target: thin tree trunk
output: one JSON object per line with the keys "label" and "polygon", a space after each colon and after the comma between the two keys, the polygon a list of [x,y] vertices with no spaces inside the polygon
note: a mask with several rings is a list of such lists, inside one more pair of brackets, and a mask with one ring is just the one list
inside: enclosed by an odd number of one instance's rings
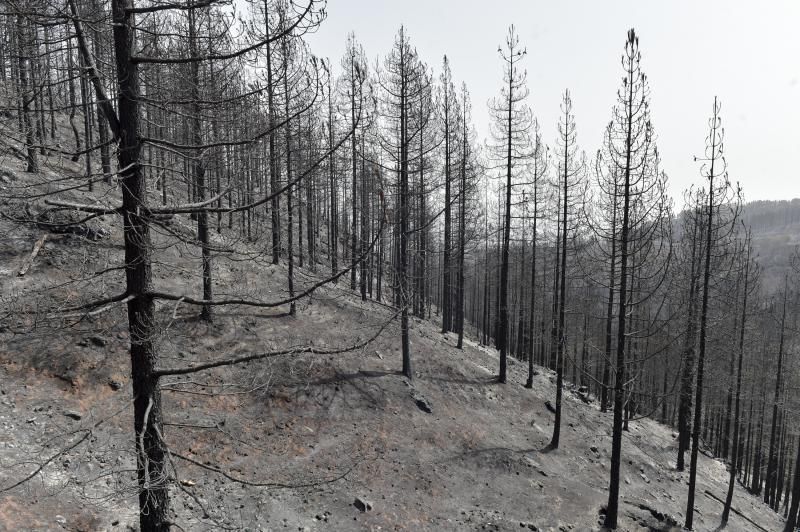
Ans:
{"label": "thin tree trunk", "polygon": [[[287,198],[287,230],[288,290],[290,298],[294,297],[294,235],[293,218],[294,214],[293,197],[293,169],[292,164],[293,146],[292,125],[289,121],[290,113],[289,99],[290,95],[288,86],[289,68],[289,57],[287,47],[287,40],[285,36],[281,41],[282,57],[284,69],[283,75],[284,111],[286,122],[285,127],[286,161],[286,172],[288,187],[286,192]],[[289,314],[294,316],[296,312],[295,302],[291,301],[289,308]]]}
{"label": "thin tree trunk", "polygon": [[71,45],[67,48],[68,68],[68,73],[69,81],[68,83],[70,108],[69,121],[75,140],[76,150],[71,159],[72,162],[78,162],[82,148],[81,138],[77,127],[75,123],[75,113],[77,105],[76,98],[76,93],[74,81],[75,72],[73,55]]}
{"label": "thin tree trunk", "polygon": [[[192,115],[192,142],[196,147],[192,163],[197,200],[201,203],[205,202],[206,196],[206,168],[201,147],[203,143],[201,111],[199,102],[200,98],[200,87],[199,62],[194,61],[190,63],[191,74]],[[198,239],[201,245],[202,263],[203,300],[210,303],[213,299],[212,274],[212,263],[208,229],[208,213],[204,208],[196,213]],[[189,21],[189,40],[190,56],[194,58],[198,56],[197,42],[196,9],[189,9],[188,13]],[[201,319],[208,322],[213,320],[212,304],[208,303],[202,306]]]}
{"label": "thin tree trunk", "polygon": [[[441,306],[442,312],[442,333],[450,332],[453,328],[452,314],[451,261],[451,187],[450,126],[450,100],[449,83],[445,79],[444,86],[444,103],[444,168],[445,174],[444,181],[445,189],[443,251]],[[444,67],[447,68],[447,62]]]}
{"label": "thin tree trunk", "polygon": [[[631,142],[633,131],[633,82],[627,82],[629,92],[627,101],[626,162],[624,173],[622,223],[620,230],[620,275],[618,313],[614,410],[612,437],[612,451],[610,473],[609,497],[604,525],[613,529],[617,527],[619,497],[619,482],[621,463],[622,433],[624,398],[624,385],[626,380],[625,359],[627,304],[628,276],[628,258],[631,182]],[[628,71],[628,80],[632,80],[632,65]]]}
{"label": "thin tree trunk", "polygon": [[618,202],[616,194],[616,175],[615,178],[615,191],[613,199],[612,213],[611,246],[610,264],[606,318],[604,360],[603,375],[601,389],[601,412],[606,412],[608,408],[609,400],[610,374],[612,351],[613,311],[615,289],[614,291],[616,268],[616,250],[617,252],[616,232],[618,208]]}
{"label": "thin tree trunk", "polygon": [[740,424],[740,403],[742,379],[742,372],[744,353],[744,341],[746,329],[747,311],[747,304],[749,284],[750,250],[749,233],[745,243],[747,250],[745,260],[743,295],[740,323],[736,380],[733,420],[733,442],[732,455],[730,463],[730,474],[728,488],[720,526],[725,527],[729,518],[734,489],[739,456]]}
{"label": "thin tree trunk", "polygon": [[507,343],[509,312],[508,311],[508,284],[509,262],[509,248],[511,217],[512,160],[512,145],[513,137],[512,122],[514,63],[514,55],[509,58],[510,64],[508,90],[507,140],[505,198],[505,208],[500,277],[498,315],[498,328],[496,342],[500,352],[500,363],[498,381],[505,384],[507,380],[507,354],[508,350]]}
{"label": "thin tree trunk", "polygon": [[685,468],[685,453],[690,445],[690,422],[692,403],[692,387],[694,375],[695,357],[694,349],[696,334],[696,306],[697,288],[696,271],[697,243],[702,231],[699,219],[695,219],[693,228],[690,275],[689,281],[690,285],[688,304],[686,333],[682,361],[681,387],[679,403],[678,419],[679,439],[678,443],[677,470],[682,472]]}
{"label": "thin tree trunk", "polygon": [[785,281],[783,304],[778,355],[778,363],[772,413],[770,437],[765,485],[764,501],[769,504],[774,491],[777,470],[776,453],[776,438],[778,419],[779,402],[782,386],[782,372],[785,330],[786,311],[788,295],[788,276]]}
{"label": "thin tree trunk", "polygon": [[29,45],[24,15],[17,15],[17,41],[19,53],[18,62],[18,70],[20,90],[21,110],[27,156],[26,161],[26,171],[32,173],[39,172],[38,158],[35,146],[35,132],[31,117],[31,112],[30,105],[33,99],[33,92],[29,86],[29,71],[31,63],[29,56]]}
{"label": "thin tree trunk", "polygon": [[[705,245],[705,254],[703,272],[703,290],[700,319],[699,338],[699,345],[695,391],[695,408],[692,432],[692,443],[690,469],[689,488],[687,503],[685,528],[692,530],[693,525],[695,493],[701,426],[702,421],[701,416],[703,404],[704,370],[710,286],[711,262],[711,251],[714,215],[714,176],[716,158],[715,154],[717,148],[715,131],[717,122],[715,120],[712,134],[712,142],[711,151],[712,157],[709,175],[708,209],[706,222]],[[715,119],[717,107],[715,97],[714,114]]]}
{"label": "thin tree trunk", "polygon": [[[357,137],[355,129],[352,133],[351,142],[352,176],[352,191],[351,204],[352,208],[351,231],[351,245],[350,256],[351,260],[350,281],[350,290],[356,290],[356,270],[357,220],[357,152],[356,148],[357,142]],[[351,50],[350,63],[350,106],[351,122],[354,128],[356,123],[355,116],[355,103],[356,77],[354,59]]]}
{"label": "thin tree trunk", "polygon": [[[568,134],[565,138],[564,157],[563,192],[561,210],[561,222],[562,226],[561,237],[559,291],[558,319],[557,340],[558,341],[556,367],[556,408],[553,432],[550,444],[551,449],[558,448],[560,440],[564,363],[566,344],[565,321],[566,272],[568,224],[569,186],[569,146]],[[566,116],[565,123],[569,124],[569,113],[565,111]]]}
{"label": "thin tree trunk", "polygon": [[[328,157],[329,165],[330,208],[330,228],[328,236],[331,264],[331,274],[334,275],[338,272],[338,222],[338,186],[336,178],[335,156]],[[333,123],[332,90],[329,82],[328,89],[328,149],[332,150],[334,145],[333,138]],[[337,281],[334,278],[334,285]]]}
{"label": "thin tree trunk", "polygon": [[533,386],[534,366],[535,338],[534,332],[535,328],[535,309],[536,287],[536,270],[537,248],[538,197],[538,160],[534,154],[534,169],[533,198],[534,206],[532,236],[532,253],[531,274],[530,281],[531,285],[530,304],[529,322],[530,336],[530,344],[528,356],[528,375],[525,387],[531,389]]}
{"label": "thin tree trunk", "polygon": [[[408,123],[408,80],[406,76],[406,58],[403,46],[401,46],[400,63],[400,71],[402,75],[400,94],[400,177],[399,242],[400,246],[399,253],[399,284],[398,282],[401,310],[402,374],[410,380],[413,376],[410,352],[407,279],[408,259]],[[401,42],[404,37],[401,34]]]}
{"label": "thin tree trunk", "polygon": [[459,257],[457,287],[457,325],[458,337],[457,348],[461,349],[463,346],[464,328],[464,286],[465,278],[464,274],[465,264],[465,239],[466,197],[467,193],[466,186],[466,170],[468,151],[467,110],[466,94],[462,103],[464,105],[463,118],[462,145],[462,153],[460,182],[459,237]]}
{"label": "thin tree trunk", "polygon": [[784,529],[784,532],[794,532],[798,522],[798,514],[800,510],[800,437],[797,438],[798,448],[797,455],[795,461],[794,482],[792,492],[792,502]]}
{"label": "thin tree trunk", "polygon": [[279,197],[276,193],[279,188],[279,182],[275,124],[275,117],[276,111],[274,101],[275,90],[273,76],[272,54],[270,36],[269,0],[264,0],[264,16],[265,22],[264,29],[266,45],[265,49],[267,73],[268,127],[270,190],[273,195],[270,202],[271,214],[272,264],[278,264],[281,253],[280,202]]}
{"label": "thin tree trunk", "polygon": [[[95,120],[98,131],[98,135],[100,146],[100,155],[102,172],[107,182],[111,181],[111,159],[110,154],[107,121],[103,115],[99,101],[95,108]],[[94,26],[92,38],[95,57],[100,58],[102,55],[101,35],[95,24]],[[99,0],[92,0],[91,4],[92,8],[95,13],[100,13],[101,9]]]}

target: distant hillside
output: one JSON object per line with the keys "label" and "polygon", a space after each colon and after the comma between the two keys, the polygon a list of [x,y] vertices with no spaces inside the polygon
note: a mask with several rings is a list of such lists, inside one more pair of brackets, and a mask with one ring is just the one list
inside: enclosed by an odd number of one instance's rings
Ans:
{"label": "distant hillside", "polygon": [[800,228],[800,198],[796,198],[791,200],[769,201],[753,201],[745,204],[743,215],[745,222],[751,226],[754,232],[762,233],[775,231],[782,229],[792,228],[796,229]]}
{"label": "distant hillside", "polygon": [[789,270],[792,257],[800,245],[800,198],[791,200],[773,201],[756,201],[747,203],[743,209],[743,221],[752,228],[754,245],[759,262],[763,269],[762,275],[765,291],[770,292],[776,290],[783,282],[784,274]]}

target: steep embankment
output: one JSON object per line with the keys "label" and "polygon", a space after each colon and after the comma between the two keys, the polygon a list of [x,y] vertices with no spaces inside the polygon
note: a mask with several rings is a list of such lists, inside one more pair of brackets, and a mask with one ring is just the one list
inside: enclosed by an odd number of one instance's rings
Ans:
{"label": "steep embankment", "polygon": [[[555,394],[552,373],[540,369],[532,390],[523,389],[523,366],[512,363],[508,385],[496,384],[497,353],[468,341],[464,350],[454,349],[454,337],[441,335],[433,324],[415,320],[412,325],[413,383],[401,378],[398,327],[394,322],[368,347],[340,355],[288,355],[163,381],[166,439],[172,452],[173,476],[179,481],[172,490],[176,520],[185,530],[219,530],[225,527],[253,530],[509,530],[588,530],[596,527],[606,497],[611,417],[566,392],[561,449],[545,452],[554,420],[544,403]],[[18,148],[0,156],[0,490],[29,477],[28,481],[0,494],[0,530],[124,530],[137,525],[127,327],[123,306],[102,307],[91,316],[53,313],[53,306],[69,306],[123,292],[121,231],[119,218],[95,219],[60,234],[34,222],[78,220],[74,213],[48,210],[43,193],[63,189],[61,199],[108,206],[119,202],[119,188],[97,182],[94,193],[73,189],[64,176],[80,175],[84,168],[55,153],[42,162],[43,174],[24,174]],[[220,307],[213,325],[196,320],[197,309],[178,302],[159,303],[157,344],[163,368],[292,346],[346,346],[370,338],[395,312],[375,302],[361,303],[343,281],[298,304],[297,317],[287,316],[284,308]],[[683,520],[687,475],[674,472],[675,440],[672,431],[650,420],[639,420],[625,434],[620,528],[666,530]],[[214,237],[215,247],[239,250],[239,256],[214,256],[215,294],[271,301],[285,297],[286,265],[271,266],[260,252],[266,246],[239,241],[228,231]],[[195,230],[189,217],[177,217],[154,229],[156,290],[196,296],[200,290],[198,249],[189,243]],[[701,455],[696,530],[715,529],[722,506],[705,492],[723,497],[727,471],[721,463]],[[733,506],[768,531],[780,529],[779,517],[738,487]],[[48,235],[27,274],[17,275],[36,241]],[[730,530],[754,530],[754,525],[733,514]],[[298,270],[298,287],[318,279],[306,269]],[[65,117],[59,117],[62,144],[71,146]],[[353,505],[357,496],[372,502],[364,513]]]}

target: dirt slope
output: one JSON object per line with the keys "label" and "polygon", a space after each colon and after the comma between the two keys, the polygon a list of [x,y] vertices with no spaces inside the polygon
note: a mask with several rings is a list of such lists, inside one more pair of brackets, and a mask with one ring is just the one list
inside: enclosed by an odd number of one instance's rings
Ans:
{"label": "dirt slope", "polygon": [[[185,530],[532,530],[593,530],[606,500],[611,417],[567,391],[560,450],[545,452],[554,419],[544,403],[554,396],[553,374],[540,369],[532,390],[523,389],[524,367],[512,363],[508,385],[496,384],[497,352],[468,341],[464,350],[456,350],[454,337],[441,335],[431,322],[412,322],[413,383],[400,376],[399,330],[395,322],[367,348],[337,356],[293,355],[163,381],[167,434],[179,483],[173,493],[177,521]],[[0,327],[0,488],[6,488],[48,463],[26,483],[0,495],[0,530],[135,530],[137,520],[132,451],[126,322],[122,308],[113,308],[91,319],[36,323],[34,315],[6,317]],[[159,348],[164,368],[293,345],[342,346],[369,338],[395,311],[374,302],[361,303],[342,283],[319,291],[290,318],[282,308],[255,311],[237,307],[220,309],[213,325],[196,321],[196,309],[172,303],[159,306]],[[109,295],[120,289],[119,275],[102,284],[77,278],[121,259],[121,236],[114,220],[96,222],[104,237],[94,243],[79,235],[52,235],[26,277],[15,275],[42,230],[30,224],[19,226],[0,220],[0,286],[7,305],[45,304],[57,290]],[[625,438],[620,530],[672,530],[672,523],[682,523],[688,475],[674,472],[676,441],[671,430],[650,420],[633,421]],[[217,260],[217,294],[234,293],[274,300],[284,294],[285,266]],[[197,249],[175,245],[157,233],[155,243],[166,246],[155,269],[156,287],[178,293],[197,293]],[[727,471],[721,462],[701,456],[695,530],[713,530],[722,508],[705,490],[723,498]],[[766,531],[781,530],[781,519],[738,486],[733,505]],[[733,514],[729,530],[757,530],[756,526]],[[172,229],[191,234],[191,221],[177,218]],[[13,296],[36,287],[42,300]],[[372,508],[362,512],[354,504],[357,497],[368,501]],[[315,279],[310,272],[300,271],[305,283]],[[114,190],[98,191],[113,202]]]}

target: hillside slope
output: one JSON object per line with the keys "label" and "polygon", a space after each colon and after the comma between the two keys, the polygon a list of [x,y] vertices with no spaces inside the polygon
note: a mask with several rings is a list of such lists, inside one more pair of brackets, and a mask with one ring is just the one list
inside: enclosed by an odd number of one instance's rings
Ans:
{"label": "hillside slope", "polygon": [[[540,368],[532,390],[525,389],[523,364],[512,362],[508,385],[496,384],[497,352],[468,341],[461,351],[431,323],[415,320],[412,325],[413,383],[400,376],[399,328],[395,322],[365,348],[339,355],[288,355],[163,381],[166,429],[178,483],[172,491],[176,520],[185,530],[447,530],[599,530],[598,519],[607,497],[611,417],[569,391],[565,396],[561,449],[547,452],[553,417],[544,404],[554,396],[553,374]],[[33,473],[31,480],[0,495],[0,530],[123,530],[137,527],[127,350],[128,336],[123,309],[116,307],[91,318],[35,326],[35,315],[10,317],[0,329],[0,490]],[[281,309],[221,308],[213,325],[196,320],[197,309],[174,303],[159,306],[161,364],[172,367],[288,346],[345,346],[370,338],[395,312],[375,302],[362,303],[342,284],[321,289],[291,317]],[[670,530],[683,520],[688,475],[674,472],[676,440],[671,430],[649,419],[633,421],[624,439],[620,530]],[[96,269],[121,260],[121,236],[115,220],[96,222],[104,237],[94,243],[77,234],[51,235],[28,275],[15,277],[41,230],[32,225],[13,226],[3,219],[4,241],[0,250],[0,284],[7,301],[22,288],[54,287],[87,264]],[[252,293],[275,300],[285,289],[285,266],[217,261],[218,294],[241,289],[244,282]],[[708,494],[724,498],[727,473],[723,463],[701,455],[695,530],[717,528],[722,505]],[[155,285],[184,293],[196,293],[197,252],[189,246],[174,246],[160,253]],[[758,525],[732,514],[729,530],[780,530],[781,519],[738,486],[733,506]],[[173,229],[192,233],[189,219],[176,219]],[[354,504],[357,497],[370,502],[372,508],[362,512]],[[114,282],[94,290],[113,294]],[[311,272],[301,272],[306,283],[315,279]]]}

